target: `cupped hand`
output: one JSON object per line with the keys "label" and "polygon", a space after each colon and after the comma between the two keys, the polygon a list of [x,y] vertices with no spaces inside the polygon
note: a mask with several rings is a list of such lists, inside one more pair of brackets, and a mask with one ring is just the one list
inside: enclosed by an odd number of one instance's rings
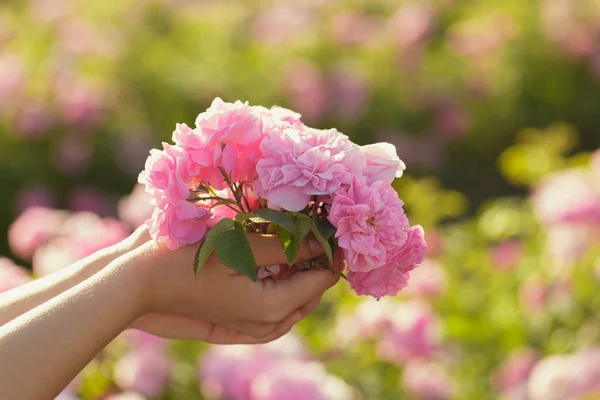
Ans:
{"label": "cupped hand", "polygon": [[[267,280],[255,282],[226,268],[213,253],[197,276],[193,272],[193,261],[197,246],[187,246],[175,251],[170,251],[150,241],[139,247],[131,258],[133,263],[141,267],[141,276],[148,286],[147,313],[136,320],[132,326],[163,337],[200,340],[212,343],[259,343],[271,341],[288,332],[294,324],[312,312],[319,304],[323,293],[337,282],[338,277],[329,271],[317,270],[299,272],[279,281]],[[277,237],[248,234],[258,266],[286,263],[286,258]],[[320,256],[324,251],[313,237],[301,243],[298,255],[298,262]],[[344,262],[337,252],[336,265]]]}

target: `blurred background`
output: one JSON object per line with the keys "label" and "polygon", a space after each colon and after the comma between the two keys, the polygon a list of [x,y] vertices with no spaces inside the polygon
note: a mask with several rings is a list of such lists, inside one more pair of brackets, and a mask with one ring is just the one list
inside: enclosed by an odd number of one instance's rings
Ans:
{"label": "blurred background", "polygon": [[177,121],[191,124],[216,96],[268,106],[283,105],[301,113],[306,124],[321,128],[336,127],[360,144],[390,141],[409,168],[395,184],[412,223],[424,225],[430,249],[425,264],[413,273],[410,287],[395,298],[377,303],[353,296],[343,282],[329,292],[321,307],[291,334],[272,345],[251,347],[210,347],[200,343],[165,341],[137,332],[126,332],[97,357],[61,396],[65,399],[229,399],[233,400],[322,399],[600,399],[600,152],[600,14],[600,2],[593,0],[270,0],[111,0],[88,2],[69,0],[4,1],[0,9],[0,256],[0,292],[54,271],[125,237],[148,216],[147,198],[134,184],[150,149],[169,139]]}

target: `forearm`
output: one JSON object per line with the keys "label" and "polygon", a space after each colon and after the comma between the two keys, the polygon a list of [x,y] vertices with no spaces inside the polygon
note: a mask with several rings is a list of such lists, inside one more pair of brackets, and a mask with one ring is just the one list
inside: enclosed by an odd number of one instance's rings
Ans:
{"label": "forearm", "polygon": [[79,261],[74,264],[56,272],[4,293],[0,294],[0,326],[1,326],[52,298],[82,282],[109,264],[119,256],[125,252],[122,247],[112,246],[87,257]]}
{"label": "forearm", "polygon": [[52,299],[16,318],[0,328],[0,399],[40,400],[53,398],[112,340],[136,318],[140,315],[144,308],[145,295],[142,283],[143,278],[132,264],[121,258],[99,273]]}

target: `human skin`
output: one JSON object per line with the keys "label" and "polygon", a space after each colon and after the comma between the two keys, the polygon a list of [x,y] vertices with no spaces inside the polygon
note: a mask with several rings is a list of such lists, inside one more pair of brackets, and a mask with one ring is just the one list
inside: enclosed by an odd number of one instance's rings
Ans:
{"label": "human skin", "polygon": [[[140,237],[130,242],[98,254],[62,273],[40,283],[35,282],[0,297],[0,360],[0,398],[29,400],[52,399],[112,340],[126,328],[134,326],[168,337],[179,337],[217,343],[264,343],[287,333],[293,325],[317,307],[324,292],[338,281],[337,276],[328,271],[318,270],[297,273],[285,279],[254,282],[228,269],[213,254],[195,277],[191,268],[197,246],[187,246],[172,252]],[[248,235],[259,266],[286,263],[285,255],[276,237]],[[307,260],[323,254],[321,248],[313,242],[304,241],[299,252],[299,260]]]}

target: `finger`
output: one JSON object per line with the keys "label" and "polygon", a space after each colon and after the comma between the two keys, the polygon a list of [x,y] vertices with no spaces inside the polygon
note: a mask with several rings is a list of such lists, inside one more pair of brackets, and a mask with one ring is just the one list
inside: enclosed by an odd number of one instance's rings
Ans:
{"label": "finger", "polygon": [[[268,235],[248,234],[248,239],[252,248],[258,266],[266,266],[276,264],[287,264],[287,259],[279,239],[276,235]],[[312,235],[308,235],[300,244],[296,261],[299,262],[311,259],[322,255],[325,252],[319,242]]]}
{"label": "finger", "polygon": [[309,303],[314,299],[322,296],[324,292],[337,283],[340,277],[327,270],[309,270],[296,273],[288,278],[281,280],[269,282],[265,282],[265,288],[267,304],[271,309],[267,311],[276,318],[278,313],[280,315],[285,315]]}
{"label": "finger", "polygon": [[236,343],[247,344],[261,344],[270,342],[277,339],[286,334],[293,328],[293,326],[303,318],[303,314],[300,310],[296,310],[287,317],[277,325],[273,332],[266,336],[262,337],[241,336],[236,338],[236,339],[245,341],[239,341]]}
{"label": "finger", "polygon": [[169,339],[188,340],[205,340],[209,337],[212,330],[211,325],[205,322],[186,317],[169,314],[161,314],[156,313],[152,314],[147,314],[139,318],[134,322],[133,327],[154,335]]}
{"label": "finger", "polygon": [[333,255],[333,258],[332,269],[339,272],[343,272],[345,269],[347,265],[345,258],[344,252],[342,248],[338,247],[335,251]]}

